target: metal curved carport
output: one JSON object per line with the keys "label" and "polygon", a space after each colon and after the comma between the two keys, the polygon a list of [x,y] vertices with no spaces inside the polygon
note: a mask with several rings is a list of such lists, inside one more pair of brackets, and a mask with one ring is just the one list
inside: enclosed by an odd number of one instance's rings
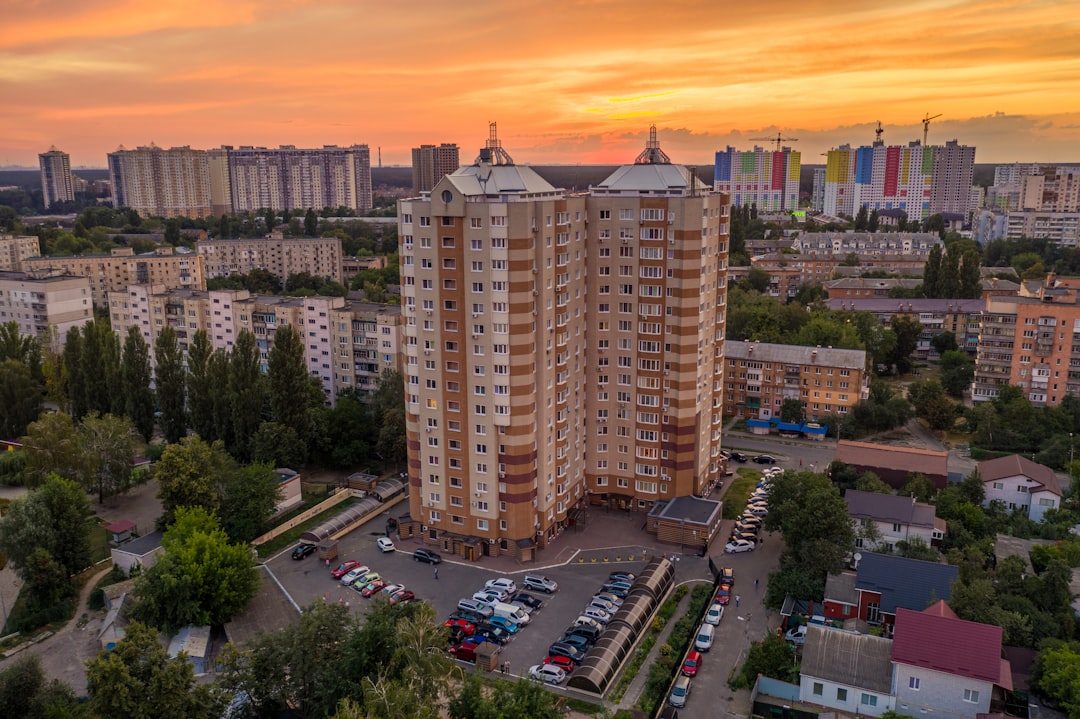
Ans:
{"label": "metal curved carport", "polygon": [[312,544],[319,544],[330,539],[335,535],[348,530],[355,524],[377,509],[383,504],[374,496],[369,495],[348,507],[322,524],[302,534],[299,540]]}

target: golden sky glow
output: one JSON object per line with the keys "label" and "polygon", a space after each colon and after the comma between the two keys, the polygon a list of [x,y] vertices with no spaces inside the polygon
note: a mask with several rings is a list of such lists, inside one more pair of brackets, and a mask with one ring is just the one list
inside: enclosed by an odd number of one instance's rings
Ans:
{"label": "golden sky glow", "polygon": [[36,165],[36,155],[54,145],[70,153],[73,165],[105,166],[105,154],[122,144],[172,146],[369,144],[387,164],[408,164],[410,147],[423,143],[457,142],[470,162],[495,119],[503,145],[519,164],[627,163],[640,151],[650,123],[657,125],[662,146],[675,162],[710,163],[716,149],[753,147],[753,138],[783,133],[811,164],[832,146],[870,144],[878,119],[890,145],[922,137],[922,116],[941,114],[930,126],[930,144],[956,139],[977,147],[976,162],[1080,161],[1080,4],[1075,0],[915,0],[905,3],[870,0],[772,0],[738,3],[709,0],[503,0],[381,2],[351,0],[0,0],[0,165]]}

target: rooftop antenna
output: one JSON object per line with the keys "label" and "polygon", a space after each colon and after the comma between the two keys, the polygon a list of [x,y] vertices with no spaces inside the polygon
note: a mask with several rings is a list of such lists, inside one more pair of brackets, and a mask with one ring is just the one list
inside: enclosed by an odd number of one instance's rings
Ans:
{"label": "rooftop antenna", "polygon": [[381,146],[380,145],[377,149],[378,153],[378,168],[382,168],[381,150]]}
{"label": "rooftop antenna", "polygon": [[922,144],[925,146],[927,142],[928,133],[930,121],[942,116],[942,114],[938,114],[933,116],[929,116],[927,112],[926,115],[923,119],[922,122],[924,126],[924,131]]}
{"label": "rooftop antenna", "polygon": [[501,143],[497,136],[497,123],[493,121],[489,123],[489,136],[484,147],[481,150],[475,164],[487,163],[494,165],[513,165],[514,163],[512,159],[506,151],[502,148]]}
{"label": "rooftop antenna", "polygon": [[776,142],[776,152],[782,151],[782,142],[788,141],[789,142],[793,142],[798,141],[798,138],[784,137],[783,138],[782,133],[778,132],[776,137],[767,137],[749,138],[750,140],[755,141]]}
{"label": "rooftop antenna", "polygon": [[657,137],[657,132],[655,124],[651,124],[649,131],[649,139],[646,144],[646,148],[635,159],[634,164],[671,164],[670,158],[660,149]]}
{"label": "rooftop antenna", "polygon": [[882,139],[883,129],[880,119],[877,123],[877,127],[874,131],[875,133],[875,137],[874,146],[876,147],[885,145]]}

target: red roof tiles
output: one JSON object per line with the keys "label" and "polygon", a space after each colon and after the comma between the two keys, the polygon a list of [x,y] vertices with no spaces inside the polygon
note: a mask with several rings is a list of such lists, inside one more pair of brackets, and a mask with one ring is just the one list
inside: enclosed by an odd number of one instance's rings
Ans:
{"label": "red roof tiles", "polygon": [[962,620],[945,614],[941,607],[936,605],[920,612],[897,608],[892,654],[892,661],[992,683],[1011,689],[1012,682],[1008,662],[1002,660],[1002,632],[1001,627]]}

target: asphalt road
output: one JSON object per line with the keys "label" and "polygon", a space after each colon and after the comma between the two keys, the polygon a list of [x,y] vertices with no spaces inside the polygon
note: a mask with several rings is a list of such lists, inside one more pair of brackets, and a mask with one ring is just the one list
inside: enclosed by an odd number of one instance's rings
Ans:
{"label": "asphalt road", "polygon": [[[757,454],[769,454],[780,460],[779,466],[787,468],[825,471],[835,455],[836,440],[825,439],[820,441],[802,440],[784,440],[774,437],[762,437],[740,434],[724,434],[723,445],[726,449],[740,451],[750,456]],[[749,461],[745,466],[735,462],[729,462],[729,469],[741,466],[761,467]]]}

